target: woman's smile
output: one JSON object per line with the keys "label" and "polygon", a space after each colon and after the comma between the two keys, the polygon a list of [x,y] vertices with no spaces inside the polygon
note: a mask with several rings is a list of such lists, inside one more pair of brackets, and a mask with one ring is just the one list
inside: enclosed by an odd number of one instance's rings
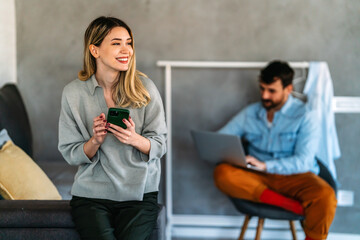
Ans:
{"label": "woman's smile", "polygon": [[123,64],[127,64],[128,62],[128,57],[118,57],[120,58],[116,58],[117,61]]}

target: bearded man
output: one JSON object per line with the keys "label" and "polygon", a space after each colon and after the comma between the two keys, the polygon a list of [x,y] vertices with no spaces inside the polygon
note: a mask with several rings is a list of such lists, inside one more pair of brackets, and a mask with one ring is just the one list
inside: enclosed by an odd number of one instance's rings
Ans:
{"label": "bearded man", "polygon": [[293,88],[292,82],[295,71],[285,62],[279,61],[271,61],[260,73],[259,82],[261,97],[261,101],[247,107],[238,114],[218,132],[222,133],[240,136],[248,142],[248,154],[246,158],[246,162],[264,171],[260,172],[248,170],[243,168],[236,167],[226,163],[221,163],[215,168],[214,175],[215,184],[223,192],[232,197],[274,205],[305,216],[303,225],[307,240],[316,239],[326,239],[329,229],[334,217],[337,203],[335,193],[331,186],[317,175],[319,171],[315,156],[319,140],[319,122],[314,112],[308,110],[306,104],[291,95]]}

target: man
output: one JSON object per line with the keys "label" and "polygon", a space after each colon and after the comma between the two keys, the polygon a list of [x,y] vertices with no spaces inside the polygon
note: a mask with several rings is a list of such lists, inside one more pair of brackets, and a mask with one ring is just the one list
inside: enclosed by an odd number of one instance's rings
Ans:
{"label": "man", "polygon": [[290,95],[293,89],[292,83],[294,72],[286,62],[274,61],[261,71],[260,82],[261,102],[253,104],[244,109],[219,131],[221,133],[237,135],[246,139],[249,143],[248,150],[249,154],[246,158],[246,162],[259,168],[264,172],[250,171],[224,163],[217,166],[214,173],[215,184],[222,192],[233,197],[275,205],[298,214],[305,215],[304,228],[306,240],[317,239],[326,239],[332,221],[334,217],[337,203],[334,191],[324,180],[317,176],[319,169],[315,159],[315,153],[318,145],[319,133],[318,121],[314,112],[309,111],[304,103]]}

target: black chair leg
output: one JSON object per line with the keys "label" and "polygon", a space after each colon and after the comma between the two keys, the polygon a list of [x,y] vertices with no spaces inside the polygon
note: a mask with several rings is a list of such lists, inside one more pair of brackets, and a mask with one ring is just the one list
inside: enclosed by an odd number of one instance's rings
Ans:
{"label": "black chair leg", "polygon": [[250,215],[246,215],[244,221],[241,231],[240,235],[238,239],[239,240],[243,240],[244,238],[245,232],[246,232],[249,221],[251,218],[251,216]]}
{"label": "black chair leg", "polygon": [[293,238],[293,240],[297,240],[297,238],[295,226],[294,221],[290,220],[289,222],[291,231]]}
{"label": "black chair leg", "polygon": [[302,221],[300,221],[301,226],[304,231],[304,222]]}
{"label": "black chair leg", "polygon": [[258,223],[256,234],[256,236],[255,240],[260,240],[261,233],[263,228],[264,222],[264,218],[259,218]]}

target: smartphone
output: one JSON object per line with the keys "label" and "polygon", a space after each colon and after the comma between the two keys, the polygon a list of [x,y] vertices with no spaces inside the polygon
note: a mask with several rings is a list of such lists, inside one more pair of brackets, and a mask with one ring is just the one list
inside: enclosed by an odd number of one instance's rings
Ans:
{"label": "smartphone", "polygon": [[127,127],[123,121],[124,118],[128,120],[129,120],[129,110],[120,108],[109,108],[108,113],[107,122],[114,124],[123,128],[126,129]]}

